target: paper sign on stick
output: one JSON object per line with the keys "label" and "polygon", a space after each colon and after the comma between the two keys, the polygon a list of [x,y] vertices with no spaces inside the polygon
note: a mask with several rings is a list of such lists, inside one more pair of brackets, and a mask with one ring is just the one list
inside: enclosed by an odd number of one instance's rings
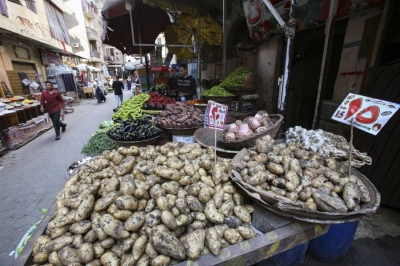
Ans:
{"label": "paper sign on stick", "polygon": [[342,123],[351,125],[352,118],[354,122],[354,127],[374,135],[377,135],[387,122],[400,107],[399,104],[360,95],[350,93],[339,106],[337,110],[333,113],[332,119]]}
{"label": "paper sign on stick", "polygon": [[225,123],[228,110],[228,106],[209,100],[208,103],[207,108],[205,113],[204,126],[212,129],[223,130],[224,128]]}

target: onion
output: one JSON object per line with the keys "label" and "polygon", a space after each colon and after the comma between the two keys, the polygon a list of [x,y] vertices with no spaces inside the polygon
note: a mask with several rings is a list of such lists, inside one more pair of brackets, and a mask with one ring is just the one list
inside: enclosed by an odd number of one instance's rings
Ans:
{"label": "onion", "polygon": [[233,123],[229,125],[229,127],[228,131],[230,132],[237,133],[238,129],[238,125],[235,123]]}
{"label": "onion", "polygon": [[261,122],[254,117],[252,118],[250,118],[250,120],[248,124],[250,128],[250,129],[254,131],[255,130],[261,126],[262,126]]}
{"label": "onion", "polygon": [[269,114],[264,114],[259,120],[259,121],[263,126],[267,126],[268,127],[272,125],[273,124],[269,116],[267,115]]}
{"label": "onion", "polygon": [[257,120],[261,120],[259,119],[263,116],[259,113],[258,113],[253,117],[256,118]]}
{"label": "onion", "polygon": [[232,141],[236,139],[235,133],[230,131],[229,131],[225,133],[224,136],[224,140],[228,141]]}
{"label": "onion", "polygon": [[252,135],[253,135],[253,131],[250,129],[248,124],[246,123],[242,123],[239,128],[238,133],[237,131],[236,138],[239,139],[243,139]]}
{"label": "onion", "polygon": [[269,129],[266,127],[262,126],[258,128],[255,130],[255,133],[259,133],[267,131]]}

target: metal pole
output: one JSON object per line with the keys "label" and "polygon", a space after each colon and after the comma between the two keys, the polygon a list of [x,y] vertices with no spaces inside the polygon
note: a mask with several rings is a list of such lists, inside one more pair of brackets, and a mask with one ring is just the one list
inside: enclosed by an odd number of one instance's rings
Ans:
{"label": "metal pole", "polygon": [[146,73],[147,83],[147,87],[148,91],[150,89],[150,85],[149,72],[148,62],[147,53],[145,56],[145,61]]}
{"label": "metal pole", "polygon": [[198,53],[198,57],[197,62],[198,60],[197,73],[198,71],[197,84],[200,85],[201,83],[201,48],[200,31],[200,19],[198,14],[198,29],[197,33],[198,41],[197,45]]}
{"label": "metal pole", "polygon": [[226,28],[227,10],[227,0],[223,0],[223,63],[223,78],[227,77],[226,76],[226,47],[227,43]]}
{"label": "metal pole", "polygon": [[132,40],[133,44],[135,44],[134,29],[133,23],[132,12],[133,12],[131,8],[130,13],[130,20],[131,28]]}
{"label": "metal pole", "polygon": [[328,67],[327,62],[330,56],[331,44],[333,37],[334,32],[332,31],[332,27],[336,10],[337,10],[337,4],[338,4],[337,0],[332,0],[330,3],[329,16],[327,22],[326,20],[325,36],[323,56],[321,65],[320,76],[317,95],[315,108],[313,121],[312,128],[315,129],[317,125],[318,114],[320,106],[320,99],[322,94],[321,92],[323,87],[325,83],[326,71]]}
{"label": "metal pole", "polygon": [[[288,35],[287,33],[287,40],[285,58],[285,62],[283,80],[283,84],[281,93],[282,105],[277,107],[281,112],[282,113],[285,111],[286,107],[286,95],[288,90],[289,84],[289,79],[290,71],[292,60],[293,49],[294,43],[294,32],[295,32],[293,29],[293,35]],[[293,20],[294,15],[297,5],[297,0],[292,0],[291,3],[290,13],[289,17],[289,24],[293,24],[295,22],[290,20]],[[295,25],[290,25],[288,26],[289,30],[292,26],[294,29]],[[271,2],[263,0],[265,1],[263,2],[269,3]]]}
{"label": "metal pole", "polygon": [[[141,44],[141,30],[140,15],[139,4],[137,5],[138,15],[138,22],[139,28],[138,26],[139,34],[139,44]],[[142,46],[139,46],[140,54],[140,62],[143,63],[142,56]],[[146,55],[146,59],[147,61],[147,57]],[[147,66],[147,63],[146,64]]]}

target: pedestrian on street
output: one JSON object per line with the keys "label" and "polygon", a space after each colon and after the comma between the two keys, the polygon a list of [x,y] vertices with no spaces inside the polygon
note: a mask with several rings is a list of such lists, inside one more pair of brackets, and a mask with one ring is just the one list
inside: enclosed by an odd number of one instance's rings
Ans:
{"label": "pedestrian on street", "polygon": [[113,83],[112,86],[113,88],[116,101],[116,109],[118,109],[122,103],[123,99],[123,90],[124,86],[122,82],[119,79],[121,78],[118,76],[116,76],[116,78]]}
{"label": "pedestrian on street", "polygon": [[44,106],[46,103],[46,108],[51,119],[56,133],[56,137],[55,140],[60,140],[60,127],[62,128],[62,132],[65,132],[67,124],[60,122],[60,116],[61,110],[65,108],[64,103],[60,93],[56,90],[54,90],[52,82],[48,81],[45,81],[46,90],[42,92],[40,101],[42,106],[40,108],[41,112],[44,112]]}
{"label": "pedestrian on street", "polygon": [[103,91],[100,87],[101,86],[97,85],[96,90],[96,98],[98,103],[101,103],[106,101],[106,98]]}

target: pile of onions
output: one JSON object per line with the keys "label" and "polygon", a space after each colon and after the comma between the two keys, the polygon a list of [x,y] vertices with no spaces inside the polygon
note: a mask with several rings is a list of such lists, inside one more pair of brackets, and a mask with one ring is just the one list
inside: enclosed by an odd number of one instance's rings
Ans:
{"label": "pile of onions", "polygon": [[225,141],[231,141],[244,139],[256,134],[267,131],[269,127],[273,124],[270,118],[266,112],[262,111],[257,113],[254,117],[251,116],[246,118],[242,121],[238,119],[235,124],[230,124],[228,130],[223,137]]}

